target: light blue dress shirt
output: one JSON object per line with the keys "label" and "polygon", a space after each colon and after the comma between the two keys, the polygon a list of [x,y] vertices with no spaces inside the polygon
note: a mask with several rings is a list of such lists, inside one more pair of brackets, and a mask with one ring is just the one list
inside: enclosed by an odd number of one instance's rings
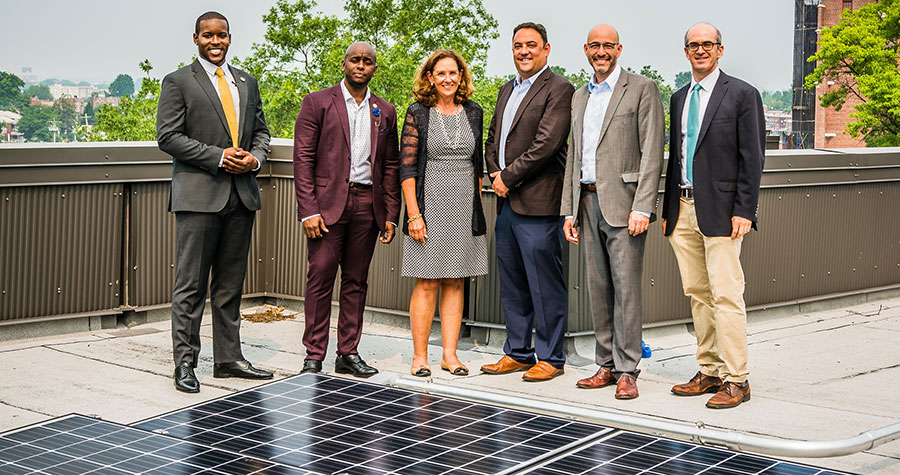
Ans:
{"label": "light blue dress shirt", "polygon": [[501,170],[506,167],[505,154],[505,144],[511,128],[512,123],[519,106],[536,79],[547,70],[549,69],[549,65],[545,65],[538,73],[522,81],[518,75],[515,80],[513,90],[503,112],[503,116],[499,141],[498,158],[499,166]]}
{"label": "light blue dress shirt", "polygon": [[588,87],[590,94],[585,110],[583,118],[582,149],[581,182],[587,184],[596,183],[596,154],[605,116],[613,90],[620,76],[621,68],[617,65],[614,70],[605,80],[598,84],[596,82],[596,76],[592,75]]}

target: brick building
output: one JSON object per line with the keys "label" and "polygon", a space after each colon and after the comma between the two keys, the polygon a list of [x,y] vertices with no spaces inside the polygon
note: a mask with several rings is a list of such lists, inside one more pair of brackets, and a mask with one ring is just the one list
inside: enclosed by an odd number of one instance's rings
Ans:
{"label": "brick building", "polygon": [[[848,115],[855,111],[855,106],[860,101],[854,97],[848,97],[844,105],[840,111],[822,107],[818,99],[823,93],[833,88],[833,83],[827,82],[816,86],[814,148],[842,148],[865,147],[865,142],[860,138],[855,138],[846,133],[846,124],[852,120]],[[859,8],[875,0],[822,0],[818,6],[818,31],[825,27],[832,27],[838,24],[843,10]]]}

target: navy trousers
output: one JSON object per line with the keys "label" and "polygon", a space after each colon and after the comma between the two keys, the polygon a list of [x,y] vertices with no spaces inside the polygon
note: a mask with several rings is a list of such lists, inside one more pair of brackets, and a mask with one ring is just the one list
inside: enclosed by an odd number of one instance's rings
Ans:
{"label": "navy trousers", "polygon": [[[501,305],[504,313],[507,335],[503,351],[514,360],[524,363],[532,363],[536,360],[545,361],[558,368],[563,368],[565,361],[563,342],[566,325],[567,295],[562,266],[562,245],[561,218],[557,216],[528,216],[514,213],[507,200],[503,200],[495,227],[496,246],[499,268]],[[532,345],[532,329],[536,337]]]}

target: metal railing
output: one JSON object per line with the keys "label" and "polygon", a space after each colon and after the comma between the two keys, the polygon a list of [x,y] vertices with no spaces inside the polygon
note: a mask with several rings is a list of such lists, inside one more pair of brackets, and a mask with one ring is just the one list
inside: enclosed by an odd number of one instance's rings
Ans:
{"label": "metal railing", "polygon": [[[174,275],[174,217],[166,212],[172,159],[158,150],[154,141],[128,143],[0,144],[0,325],[95,314],[111,314],[168,306]],[[742,256],[746,277],[746,300],[749,307],[762,308],[855,293],[900,288],[900,221],[896,206],[900,201],[900,149],[896,148],[871,149],[768,151],[760,201],[760,232],[753,232],[744,241]],[[271,157],[259,174],[263,205],[254,228],[244,293],[248,296],[303,298],[306,272],[306,243],[296,218],[290,140],[274,139]],[[647,241],[643,288],[646,326],[655,326],[690,320],[690,312],[672,252],[661,235],[659,223],[652,224]],[[399,277],[403,239],[396,239],[390,246],[378,245],[371,267],[368,306],[406,312],[413,281]],[[592,330],[580,247],[569,245],[564,253],[569,290],[569,335]],[[502,325],[495,257],[488,275],[471,280],[466,320],[471,325]],[[484,192],[491,250],[496,206],[492,192]]]}

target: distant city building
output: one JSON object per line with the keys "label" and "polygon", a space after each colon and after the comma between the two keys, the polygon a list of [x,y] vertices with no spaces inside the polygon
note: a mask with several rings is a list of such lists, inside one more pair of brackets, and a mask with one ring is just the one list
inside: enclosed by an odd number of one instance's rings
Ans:
{"label": "distant city building", "polygon": [[20,77],[25,84],[33,84],[38,82],[36,74],[33,73],[31,67],[22,67]]}
{"label": "distant city building", "polygon": [[53,100],[42,100],[35,98],[37,97],[32,97],[30,103],[30,105],[39,105],[52,106],[54,102]]}
{"label": "distant city building", "polygon": [[0,123],[3,127],[0,127],[0,141],[5,142],[24,142],[24,136],[17,131],[17,122],[21,119],[21,115],[14,112],[0,110]]}
{"label": "distant city building", "polygon": [[51,96],[56,100],[62,97],[75,98],[77,97],[82,98],[89,98],[94,94],[100,91],[99,89],[92,85],[86,86],[65,86],[58,83],[49,86]]}
{"label": "distant city building", "polygon": [[108,97],[97,96],[92,99],[92,104],[94,111],[98,108],[103,105],[107,105],[118,106],[121,101],[121,97],[106,96]]}
{"label": "distant city building", "polygon": [[778,110],[770,110],[765,107],[765,118],[767,131],[790,134],[792,131],[792,113]]}

